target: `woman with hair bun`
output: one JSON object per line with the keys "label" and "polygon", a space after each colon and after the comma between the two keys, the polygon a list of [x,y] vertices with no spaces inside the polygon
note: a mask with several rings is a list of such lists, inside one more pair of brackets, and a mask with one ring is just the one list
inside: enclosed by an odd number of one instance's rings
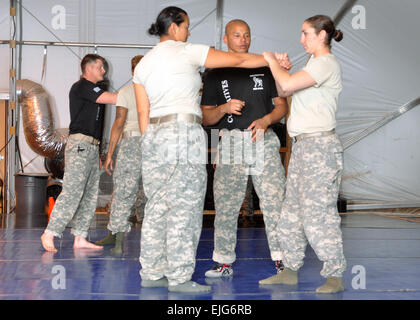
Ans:
{"label": "woman with hair bun", "polygon": [[189,18],[185,11],[176,7],[167,7],[160,12],[155,23],[148,30],[149,34],[160,37],[160,41],[152,50],[148,52],[136,67],[133,80],[135,88],[140,129],[142,136],[142,171],[144,190],[148,201],[145,208],[145,215],[142,227],[140,261],[142,268],[140,272],[143,287],[166,287],[173,292],[193,292],[197,293],[210,291],[210,286],[200,285],[191,280],[195,267],[196,251],[201,232],[207,173],[206,168],[207,154],[205,133],[201,125],[202,114],[199,102],[199,92],[201,85],[200,68],[235,67],[255,68],[269,65],[262,55],[243,53],[229,53],[213,49],[206,45],[187,43],[189,32]]}
{"label": "woman with hair bun", "polygon": [[337,210],[337,200],[343,165],[343,150],[342,145],[335,131],[336,123],[336,112],[339,94],[342,89],[340,64],[331,52],[331,40],[341,41],[343,37],[342,31],[336,29],[333,22],[328,16],[318,15],[305,20],[302,26],[301,42],[304,48],[311,56],[306,66],[298,72],[290,74],[280,66],[279,61],[288,60],[287,54],[282,54],[267,52],[263,53],[275,78],[278,91],[285,96],[292,95],[291,109],[287,124],[288,133],[293,142],[291,159],[288,168],[285,198],[279,225],[279,236],[283,255],[284,271],[259,282],[261,284],[298,284],[298,270],[302,266],[307,242],[311,245],[319,259],[323,262],[322,276],[326,278],[326,283],[317,289],[317,293],[333,293],[343,291],[342,275],[346,268],[346,261],[343,253],[342,236],[340,225],[341,220]]}

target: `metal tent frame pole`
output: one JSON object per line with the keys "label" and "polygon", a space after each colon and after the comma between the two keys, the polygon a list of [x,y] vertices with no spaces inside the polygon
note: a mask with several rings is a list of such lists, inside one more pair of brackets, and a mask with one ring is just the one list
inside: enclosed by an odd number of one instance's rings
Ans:
{"label": "metal tent frame pole", "polygon": [[215,49],[220,50],[221,50],[222,45],[223,29],[223,16],[224,4],[224,0],[217,0],[216,8],[216,12],[215,33]]}
{"label": "metal tent frame pole", "polygon": [[14,210],[15,204],[15,191],[14,175],[16,171],[17,162],[16,151],[16,135],[17,111],[16,76],[17,54],[16,45],[17,25],[16,16],[17,18],[16,1],[14,0],[10,0],[10,38],[9,45],[10,49],[9,68],[9,101],[6,114],[8,127],[7,138],[8,143],[6,151],[5,195],[5,201],[6,199],[5,207],[7,215]]}
{"label": "metal tent frame pole", "polygon": [[[44,41],[30,41],[24,40],[26,41],[14,41],[18,45],[22,45],[45,46],[50,46],[73,47],[79,47],[102,48],[128,48],[147,49],[151,49],[156,45],[142,44],[134,44],[112,43],[98,43],[76,42],[66,42]],[[0,40],[0,44],[10,44],[11,40]]]}
{"label": "metal tent frame pole", "polygon": [[418,202],[403,202],[375,203],[364,203],[360,202],[362,203],[348,203],[347,206],[347,210],[361,210],[382,209],[387,209],[406,208],[418,208],[420,207],[420,203]]}

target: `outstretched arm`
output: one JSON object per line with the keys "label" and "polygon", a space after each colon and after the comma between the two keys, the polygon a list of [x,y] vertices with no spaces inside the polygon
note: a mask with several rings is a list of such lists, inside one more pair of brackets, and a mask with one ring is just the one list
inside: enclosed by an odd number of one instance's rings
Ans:
{"label": "outstretched arm", "polygon": [[111,92],[105,91],[97,98],[96,102],[102,104],[111,104],[115,105],[117,100],[118,92]]}
{"label": "outstretched arm", "polygon": [[207,68],[213,68],[234,67],[251,68],[255,68],[269,65],[262,55],[249,53],[234,53],[226,52],[210,48],[204,65]]}
{"label": "outstretched arm", "polygon": [[272,52],[263,52],[263,55],[269,64],[270,69],[276,82],[277,89],[281,94],[282,96],[286,96],[290,95],[295,91],[310,87],[316,84],[315,80],[305,71],[301,70],[293,74],[289,74],[288,71],[281,66],[278,59],[279,55],[275,56]]}

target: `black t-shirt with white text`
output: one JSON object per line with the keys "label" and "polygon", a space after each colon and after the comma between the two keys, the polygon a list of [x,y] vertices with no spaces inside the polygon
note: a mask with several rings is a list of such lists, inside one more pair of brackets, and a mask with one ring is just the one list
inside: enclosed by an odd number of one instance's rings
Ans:
{"label": "black t-shirt with white text", "polygon": [[242,108],[241,115],[230,115],[226,114],[215,126],[221,129],[225,128],[229,130],[236,129],[246,130],[252,122],[263,117],[273,110],[273,105],[272,98],[278,97],[275,81],[269,68],[266,67],[252,69],[242,68],[223,68],[211,69],[206,72],[203,79],[203,89],[201,101],[201,105],[214,106],[218,106],[224,104],[232,99],[244,100],[246,105]]}
{"label": "black t-shirt with white text", "polygon": [[97,98],[105,91],[95,84],[82,77],[80,80],[73,84],[69,93],[70,109],[70,116],[71,120],[69,128],[69,134],[81,133],[92,137],[101,141],[102,135],[102,130],[105,110],[103,104],[96,103]]}

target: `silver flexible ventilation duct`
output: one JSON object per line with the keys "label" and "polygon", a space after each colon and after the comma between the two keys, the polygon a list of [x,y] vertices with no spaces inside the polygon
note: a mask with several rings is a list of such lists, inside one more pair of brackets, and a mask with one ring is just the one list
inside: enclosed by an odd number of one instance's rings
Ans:
{"label": "silver flexible ventilation duct", "polygon": [[64,149],[68,139],[68,129],[54,129],[54,123],[48,95],[41,85],[30,80],[25,79],[17,81],[16,87],[22,112],[22,119],[25,137],[28,144],[34,152],[47,158],[60,158],[64,157]]}

